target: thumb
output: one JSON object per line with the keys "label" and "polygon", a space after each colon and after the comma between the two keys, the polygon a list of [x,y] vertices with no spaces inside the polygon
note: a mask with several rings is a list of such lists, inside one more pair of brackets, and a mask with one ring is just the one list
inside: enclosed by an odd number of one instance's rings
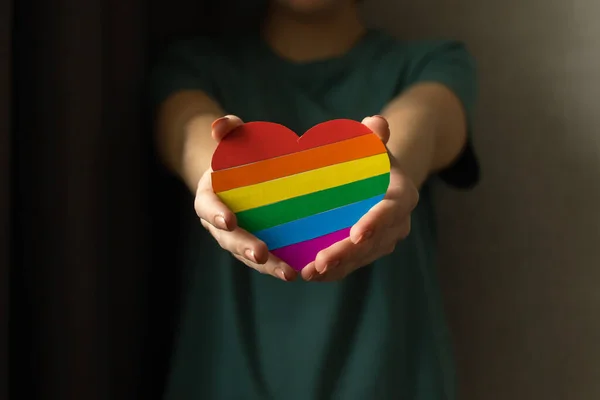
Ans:
{"label": "thumb", "polygon": [[214,121],[211,126],[212,130],[212,136],[215,141],[220,142],[226,135],[239,126],[243,124],[243,121],[239,117],[232,115],[226,115]]}
{"label": "thumb", "polygon": [[377,134],[380,138],[384,144],[387,144],[390,136],[390,132],[389,125],[387,121],[384,117],[378,115],[364,118],[362,122],[363,124],[373,131],[373,133]]}

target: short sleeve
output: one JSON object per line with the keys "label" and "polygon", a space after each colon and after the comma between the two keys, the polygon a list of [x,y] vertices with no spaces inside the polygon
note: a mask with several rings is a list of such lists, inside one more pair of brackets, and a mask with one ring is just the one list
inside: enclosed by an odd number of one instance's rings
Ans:
{"label": "short sleeve", "polygon": [[473,124],[474,113],[477,96],[477,78],[475,60],[462,43],[454,41],[444,41],[435,43],[421,44],[414,49],[418,54],[413,54],[413,61],[408,76],[409,84],[424,82],[435,82],[443,84],[455,93],[462,103],[466,115],[468,130],[468,140],[461,154],[453,164],[439,173],[439,177],[447,183],[457,188],[466,189],[473,187],[479,182],[479,164],[472,144]]}
{"label": "short sleeve", "polygon": [[152,108],[156,107],[172,94],[182,90],[201,90],[211,96],[215,97],[215,85],[213,79],[214,64],[216,56],[213,45],[209,38],[196,38],[196,39],[177,42],[170,45],[151,70],[149,84],[149,94]]}

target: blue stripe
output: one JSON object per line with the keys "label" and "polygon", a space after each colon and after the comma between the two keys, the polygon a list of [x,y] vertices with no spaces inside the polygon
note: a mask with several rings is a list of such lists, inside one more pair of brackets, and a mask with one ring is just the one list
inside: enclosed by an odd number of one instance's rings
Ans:
{"label": "blue stripe", "polygon": [[352,226],[375,205],[383,199],[384,194],[368,199],[304,218],[270,228],[255,232],[254,235],[266,243],[269,249],[272,250],[316,238]]}

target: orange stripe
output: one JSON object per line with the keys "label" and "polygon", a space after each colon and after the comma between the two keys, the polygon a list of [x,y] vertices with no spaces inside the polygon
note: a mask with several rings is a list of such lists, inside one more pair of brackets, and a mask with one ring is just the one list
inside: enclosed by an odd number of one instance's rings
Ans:
{"label": "orange stripe", "polygon": [[241,187],[260,183],[312,170],[379,154],[385,153],[386,149],[379,137],[374,134],[369,134],[339,142],[291,154],[233,168],[212,172],[212,178],[213,190],[217,193]]}

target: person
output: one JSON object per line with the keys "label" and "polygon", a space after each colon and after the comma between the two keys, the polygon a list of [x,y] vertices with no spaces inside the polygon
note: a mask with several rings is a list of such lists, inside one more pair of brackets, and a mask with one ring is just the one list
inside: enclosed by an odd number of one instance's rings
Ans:
{"label": "person", "polygon": [[[364,25],[355,0],[272,0],[260,30],[242,35],[223,34],[213,38],[197,37],[172,44],[152,72],[152,100],[156,108],[156,142],[159,155],[166,166],[181,178],[195,197],[196,220],[190,221],[186,258],[190,272],[165,398],[171,400],[271,399],[276,400],[374,400],[381,399],[446,400],[455,398],[455,374],[450,337],[445,321],[440,290],[436,275],[436,233],[431,188],[438,178],[461,189],[473,186],[478,180],[477,162],[470,143],[471,123],[477,90],[474,60],[462,43],[451,40],[403,41]],[[236,217],[217,197],[211,187],[211,158],[219,141],[239,125],[253,120],[278,122],[300,134],[316,124],[341,117],[362,122],[385,142],[391,159],[390,185],[384,198],[351,228],[350,237],[320,252],[314,261],[298,272],[268,252],[265,244],[236,225]]]}

